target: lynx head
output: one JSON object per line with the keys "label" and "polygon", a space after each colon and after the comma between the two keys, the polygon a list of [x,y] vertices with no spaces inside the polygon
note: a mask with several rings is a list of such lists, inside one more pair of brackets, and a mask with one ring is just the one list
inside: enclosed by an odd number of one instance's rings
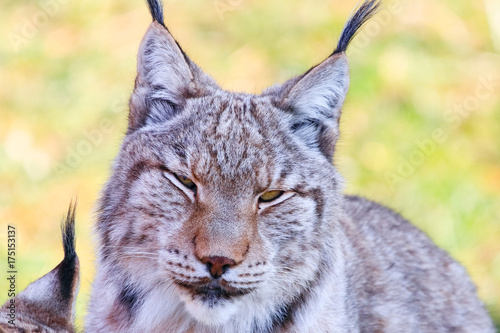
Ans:
{"label": "lynx head", "polygon": [[32,283],[15,297],[7,301],[1,308],[0,327],[0,332],[50,332],[70,333],[75,331],[73,323],[74,319],[74,309],[79,281],[79,261],[75,251],[75,205],[70,205],[65,221],[62,224],[62,233],[64,252],[64,258],[59,265],[42,277]]}
{"label": "lynx head", "polygon": [[[331,162],[339,132],[339,119],[349,83],[348,63],[344,51],[356,31],[377,9],[379,1],[371,0],[364,3],[346,24],[336,50],[325,60],[302,75],[268,89],[259,95],[224,91],[185,54],[163,23],[162,6],[155,0],[149,0],[153,21],[146,32],[139,49],[135,88],[131,98],[128,131],[101,201],[98,229],[101,245],[100,264],[120,280],[121,288],[115,304],[118,313],[124,313],[123,322],[142,315],[153,321],[173,315],[179,317],[183,314],[197,323],[218,325],[252,316],[266,322],[284,319],[287,309],[282,307],[298,297],[329,263],[336,237],[335,231],[343,182]],[[257,309],[256,304],[275,316],[267,319]]]}

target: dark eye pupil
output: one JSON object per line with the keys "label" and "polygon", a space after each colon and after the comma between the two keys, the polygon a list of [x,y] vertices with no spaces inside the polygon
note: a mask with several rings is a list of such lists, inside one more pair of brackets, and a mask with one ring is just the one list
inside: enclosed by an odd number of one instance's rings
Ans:
{"label": "dark eye pupil", "polygon": [[189,178],[183,175],[180,175],[174,174],[176,177],[183,185],[192,190],[195,191],[197,187],[195,183]]}

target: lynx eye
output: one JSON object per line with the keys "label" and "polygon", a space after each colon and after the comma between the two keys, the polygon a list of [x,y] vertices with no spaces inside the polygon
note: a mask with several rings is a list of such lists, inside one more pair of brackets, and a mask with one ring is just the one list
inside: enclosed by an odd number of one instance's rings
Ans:
{"label": "lynx eye", "polygon": [[196,185],[191,179],[185,176],[176,174],[174,172],[174,175],[181,184],[182,184],[189,189],[193,191],[196,191],[197,186]]}
{"label": "lynx eye", "polygon": [[276,190],[272,190],[267,192],[266,192],[259,197],[259,202],[269,202],[278,199],[284,192],[285,191]]}

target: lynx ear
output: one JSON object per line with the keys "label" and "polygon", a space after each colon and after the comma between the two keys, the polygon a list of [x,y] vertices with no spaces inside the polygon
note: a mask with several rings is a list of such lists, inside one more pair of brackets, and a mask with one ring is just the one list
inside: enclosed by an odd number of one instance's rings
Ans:
{"label": "lynx ear", "polygon": [[129,133],[147,124],[162,122],[169,119],[182,110],[188,98],[204,96],[218,89],[217,84],[187,57],[163,23],[163,12],[160,2],[153,0],[148,1],[153,19],[139,47],[137,63],[137,74],[134,91],[130,100]]}
{"label": "lynx ear", "polygon": [[311,148],[317,148],[330,159],[333,155],[335,144],[338,138],[341,109],[349,87],[349,68],[346,56],[342,53],[332,55],[324,61],[310,70],[296,81],[285,93],[280,106],[293,112],[293,121],[290,127],[294,133]]}
{"label": "lynx ear", "polygon": [[67,331],[73,328],[74,312],[74,306],[77,294],[79,282],[79,261],[75,251],[75,203],[69,208],[66,220],[62,223],[62,232],[64,252],[64,259],[51,271],[32,283],[21,292],[13,299],[9,300],[3,305],[3,309],[9,310],[14,303],[16,310],[16,315],[24,321],[38,323],[53,328],[65,329]]}
{"label": "lynx ear", "polygon": [[318,149],[328,158],[332,158],[339,133],[339,122],[342,108],[349,86],[349,67],[345,52],[351,40],[362,25],[375,14],[380,4],[379,0],[366,0],[355,12],[348,21],[343,30],[336,48],[331,56],[301,76],[291,79],[280,86],[271,88],[265,93],[277,97],[277,105],[281,108],[293,112],[291,128],[296,135],[311,148]]}

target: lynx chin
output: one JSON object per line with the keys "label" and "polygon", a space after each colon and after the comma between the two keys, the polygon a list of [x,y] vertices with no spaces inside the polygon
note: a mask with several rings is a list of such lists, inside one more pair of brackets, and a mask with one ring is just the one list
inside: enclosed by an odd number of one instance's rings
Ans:
{"label": "lynx chin", "polygon": [[186,55],[163,23],[163,10],[159,0],[147,0],[153,19],[139,47],[135,87],[131,97],[128,130],[101,199],[96,227],[98,236],[97,269],[86,322],[86,332],[212,332],[216,333],[277,332],[317,333],[332,332],[494,332],[493,325],[465,270],[444,251],[435,246],[423,233],[390,209],[362,198],[343,195],[343,179],[332,163],[339,132],[339,119],[349,84],[349,67],[345,52],[356,31],[378,10],[379,0],[369,0],[360,5],[345,25],[336,48],[325,60],[301,75],[269,88],[259,95],[224,91]]}

